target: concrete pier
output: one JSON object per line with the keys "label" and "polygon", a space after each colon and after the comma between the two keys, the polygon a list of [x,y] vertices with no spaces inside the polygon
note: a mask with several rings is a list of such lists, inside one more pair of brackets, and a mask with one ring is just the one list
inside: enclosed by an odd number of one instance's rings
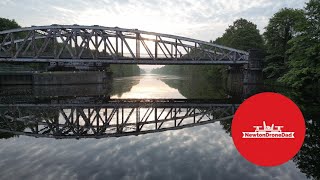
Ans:
{"label": "concrete pier", "polygon": [[249,50],[249,57],[248,62],[249,62],[246,66],[244,74],[244,84],[252,84],[261,83],[263,82],[262,69],[263,65],[262,64],[263,58],[263,54],[261,50],[256,49],[253,49]]}
{"label": "concrete pier", "polygon": [[230,66],[228,69],[228,74],[227,85],[228,93],[232,96],[236,96],[239,94],[241,94],[242,90],[242,89],[238,87],[242,87],[244,80],[244,67],[242,66],[236,65],[238,66]]}

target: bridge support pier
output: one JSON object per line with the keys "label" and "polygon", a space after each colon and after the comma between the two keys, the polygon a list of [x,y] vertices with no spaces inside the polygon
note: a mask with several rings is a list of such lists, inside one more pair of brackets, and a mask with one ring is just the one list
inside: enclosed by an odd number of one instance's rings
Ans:
{"label": "bridge support pier", "polygon": [[243,80],[244,76],[243,73],[244,69],[243,65],[233,65],[228,67],[228,73],[227,84],[227,88],[229,92],[230,95],[235,96],[239,94],[241,94],[241,89],[244,79]]}
{"label": "bridge support pier", "polygon": [[244,84],[257,84],[262,83],[262,66],[263,54],[261,50],[255,49],[250,49],[249,52],[248,64],[244,72]]}

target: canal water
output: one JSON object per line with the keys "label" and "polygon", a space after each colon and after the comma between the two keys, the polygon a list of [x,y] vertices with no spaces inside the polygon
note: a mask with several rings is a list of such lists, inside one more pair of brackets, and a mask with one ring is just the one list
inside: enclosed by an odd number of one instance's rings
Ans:
{"label": "canal water", "polygon": [[244,159],[235,148],[230,133],[231,121],[218,122],[175,130],[119,137],[98,138],[60,139],[19,135],[14,135],[7,132],[0,134],[0,179],[140,179],[188,179],[192,180],[213,179],[277,179],[281,180],[320,179],[320,153],[319,96],[306,94],[276,87],[231,85],[214,80],[190,79],[182,77],[165,75],[146,74],[140,76],[117,78],[107,85],[90,85],[72,86],[66,87],[62,92],[61,87],[29,87],[21,86],[1,87],[1,104],[16,98],[15,102],[32,101],[34,97],[79,96],[75,99],[84,99],[91,96],[98,97],[102,99],[175,99],[216,99],[241,103],[244,99],[255,93],[266,91],[279,92],[291,98],[300,108],[303,112],[306,120],[307,134],[304,144],[298,155],[285,164],[275,167],[262,167],[254,165]]}

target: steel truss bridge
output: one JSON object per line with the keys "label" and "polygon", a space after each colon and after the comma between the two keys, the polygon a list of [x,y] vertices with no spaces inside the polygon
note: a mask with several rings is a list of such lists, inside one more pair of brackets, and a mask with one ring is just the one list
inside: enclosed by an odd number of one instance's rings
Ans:
{"label": "steel truss bridge", "polygon": [[151,133],[184,128],[185,127],[191,127],[224,120],[228,120],[232,118],[239,104],[227,103],[220,103],[209,101],[183,100],[111,100],[107,103],[99,104],[27,104],[4,104],[0,105],[0,132],[9,132],[20,135],[25,135],[37,137],[59,138],[94,138],[115,137]]}
{"label": "steel truss bridge", "polygon": [[48,63],[52,66],[104,66],[108,64],[224,64],[231,65],[248,63],[248,52],[243,51],[207,42],[180,36],[143,31],[136,29],[127,29],[115,27],[67,25],[52,25],[50,26],[38,26],[9,30],[0,32],[0,62],[15,62],[28,63],[32,62],[43,63]]}

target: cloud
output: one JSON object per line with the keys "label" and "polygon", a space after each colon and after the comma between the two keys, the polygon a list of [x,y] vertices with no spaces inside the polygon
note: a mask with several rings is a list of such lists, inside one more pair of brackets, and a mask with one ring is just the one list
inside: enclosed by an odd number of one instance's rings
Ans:
{"label": "cloud", "polygon": [[212,40],[222,35],[225,29],[236,19],[241,17],[246,18],[257,24],[259,28],[262,32],[272,14],[284,7],[302,8],[307,0],[295,0],[297,1],[285,0],[281,1],[275,0],[227,0],[223,1],[215,0],[176,0],[172,1],[162,0],[122,0],[118,1],[108,0],[101,1],[73,0],[66,1],[60,0],[55,1],[45,0],[31,1],[6,0],[1,1],[0,12],[0,16],[17,20],[22,26],[57,24],[75,24],[94,25],[94,24],[113,27],[115,26],[129,28],[136,28],[144,30],[187,36],[207,41]]}
{"label": "cloud", "polygon": [[101,139],[86,139],[76,140],[66,139],[60,140],[41,138],[22,137],[4,140],[0,140],[0,151],[1,155],[0,164],[0,172],[3,179],[43,179],[43,177],[50,179],[145,179],[237,179],[241,177],[248,180],[255,179],[306,179],[305,175],[298,170],[292,161],[278,167],[261,167],[253,165],[242,158],[233,145],[231,137],[223,131],[219,123],[215,123],[202,126],[158,133],[135,136]]}

